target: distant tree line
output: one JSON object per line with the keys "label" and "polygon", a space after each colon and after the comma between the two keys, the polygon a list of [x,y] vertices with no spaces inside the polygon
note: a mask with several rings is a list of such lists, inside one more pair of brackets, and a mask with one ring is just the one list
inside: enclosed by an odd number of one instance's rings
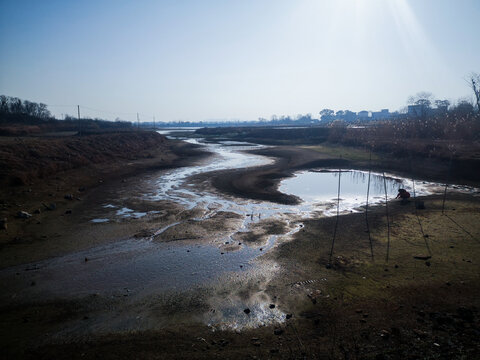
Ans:
{"label": "distant tree line", "polygon": [[51,118],[51,114],[47,107],[47,105],[43,103],[37,103],[26,100],[22,100],[16,97],[12,97],[3,95],[0,95],[0,114],[25,115],[31,116],[44,119]]}

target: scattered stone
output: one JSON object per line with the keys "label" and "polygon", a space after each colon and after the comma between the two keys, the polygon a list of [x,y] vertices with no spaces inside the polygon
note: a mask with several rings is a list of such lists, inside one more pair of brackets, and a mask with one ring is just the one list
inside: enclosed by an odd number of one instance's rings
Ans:
{"label": "scattered stone", "polygon": [[25,211],[20,211],[17,213],[17,217],[20,218],[27,219],[25,218],[30,218],[32,215]]}
{"label": "scattered stone", "polygon": [[429,238],[429,236],[430,235],[426,234],[425,233],[424,238]]}
{"label": "scattered stone", "polygon": [[250,315],[251,310],[249,308],[245,308],[247,309],[244,309],[244,313],[248,315],[249,313]]}
{"label": "scattered stone", "polygon": [[270,304],[269,307],[270,309],[274,309],[275,308],[275,304]]}
{"label": "scattered stone", "polygon": [[221,255],[225,254],[223,253],[225,252],[221,252]]}
{"label": "scattered stone", "polygon": [[274,333],[275,335],[279,335],[283,334],[284,330],[279,328],[275,328],[277,329],[274,329]]}
{"label": "scattered stone", "polygon": [[270,353],[273,353],[271,354],[275,353],[279,353],[279,349],[275,348],[274,349],[270,349]]}
{"label": "scattered stone", "polygon": [[414,259],[421,260],[428,260],[432,257],[430,256],[414,256]]}
{"label": "scattered stone", "polygon": [[428,261],[426,261],[425,264],[427,266],[431,266],[431,263]]}
{"label": "scattered stone", "polygon": [[72,214],[72,210],[71,209],[67,209],[65,212],[65,214]]}
{"label": "scattered stone", "polygon": [[449,248],[453,249],[454,247],[452,244]]}
{"label": "scattered stone", "polygon": [[66,194],[65,196],[64,194],[64,199],[69,200],[73,200],[74,198],[75,197],[71,194]]}
{"label": "scattered stone", "polygon": [[356,310],[355,311],[355,312],[360,314],[361,313],[364,311],[362,309],[358,309]]}
{"label": "scattered stone", "polygon": [[428,333],[424,331],[417,329],[413,329],[413,332],[418,338],[423,339],[427,337]]}
{"label": "scattered stone", "polygon": [[329,263],[330,264],[326,264],[325,268],[327,269],[331,269],[332,267],[333,266]]}
{"label": "scattered stone", "polygon": [[369,314],[367,313],[365,313],[362,315],[364,318],[368,318]]}
{"label": "scattered stone", "polygon": [[243,268],[243,265],[240,265],[240,268]]}
{"label": "scattered stone", "polygon": [[88,260],[88,258],[86,256],[84,259],[84,262],[87,262]]}
{"label": "scattered stone", "polygon": [[37,285],[36,284],[35,280],[34,282],[33,280],[30,285],[33,286]]}
{"label": "scattered stone", "polygon": [[261,251],[263,251],[263,248],[258,249]]}
{"label": "scattered stone", "polygon": [[286,319],[291,319],[293,315],[291,314],[286,314]]}
{"label": "scattered stone", "polygon": [[78,188],[79,193],[80,192],[82,192],[86,191],[86,188],[85,187],[82,187]]}
{"label": "scattered stone", "polygon": [[220,346],[224,347],[229,344],[229,341],[225,339],[220,339],[219,342]]}
{"label": "scattered stone", "polygon": [[56,203],[51,203],[48,205],[47,205],[43,203],[42,203],[44,207],[48,210],[52,211],[56,209],[57,205],[56,207]]}
{"label": "scattered stone", "polygon": [[7,218],[4,218],[0,219],[0,229],[5,230],[7,230]]}
{"label": "scattered stone", "polygon": [[228,240],[227,242],[226,240],[225,244],[229,244]]}
{"label": "scattered stone", "polygon": [[368,322],[364,319],[360,319],[360,321],[359,319],[360,323],[364,323]]}
{"label": "scattered stone", "polygon": [[380,335],[383,339],[388,339],[390,337],[390,333],[386,330],[381,330]]}
{"label": "scattered stone", "polygon": [[399,268],[399,265],[395,264],[397,265],[393,266],[397,269]]}
{"label": "scattered stone", "polygon": [[238,244],[239,246],[243,244],[241,243],[240,241]]}

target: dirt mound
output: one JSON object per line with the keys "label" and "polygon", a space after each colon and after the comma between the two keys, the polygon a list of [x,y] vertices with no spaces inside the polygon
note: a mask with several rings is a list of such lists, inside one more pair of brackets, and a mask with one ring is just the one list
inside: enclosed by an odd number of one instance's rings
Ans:
{"label": "dirt mound", "polygon": [[28,137],[18,138],[0,138],[0,182],[4,185],[22,185],[37,179],[42,179],[66,170],[79,168],[85,166],[110,162],[148,158],[153,156],[149,151],[163,148],[168,151],[167,138],[155,132],[120,132],[118,133],[96,134],[81,136],[50,138],[32,138]]}

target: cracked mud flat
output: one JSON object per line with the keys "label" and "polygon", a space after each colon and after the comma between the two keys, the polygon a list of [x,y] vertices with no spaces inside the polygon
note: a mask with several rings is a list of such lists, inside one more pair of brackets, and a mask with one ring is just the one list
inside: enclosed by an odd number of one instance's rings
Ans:
{"label": "cracked mud flat", "polygon": [[[233,330],[245,333],[260,331],[264,325],[288,328],[287,314],[306,318],[326,315],[308,315],[309,307],[339,296],[330,286],[339,277],[324,271],[324,249],[329,248],[329,219],[319,223],[318,215],[327,215],[332,208],[332,196],[292,205],[285,205],[222,194],[211,187],[208,178],[194,177],[205,170],[218,171],[218,152],[212,162],[194,167],[170,170],[129,179],[98,194],[81,216],[85,229],[79,236],[116,232],[118,240],[98,243],[84,249],[18,266],[9,267],[1,271],[0,278],[5,289],[0,298],[6,315],[4,323],[11,324],[21,318],[24,324],[15,326],[23,335],[45,331],[49,334],[45,340],[34,337],[35,346],[88,336],[100,336],[136,331],[157,331],[184,326],[206,326],[210,330]],[[359,254],[335,256],[335,265],[350,272],[366,263],[367,252],[361,230],[355,228],[359,214],[345,215],[344,231],[352,238],[336,250],[350,254],[349,244],[359,239],[363,242],[354,248]],[[245,161],[237,151],[245,150],[245,145],[227,144],[230,168],[254,164],[267,166],[272,160],[260,157]],[[380,231],[375,237],[375,250],[385,245]],[[345,212],[355,211],[359,204],[346,201]],[[400,218],[406,208],[396,206],[391,214]],[[379,222],[382,209],[378,208],[374,213]]]}

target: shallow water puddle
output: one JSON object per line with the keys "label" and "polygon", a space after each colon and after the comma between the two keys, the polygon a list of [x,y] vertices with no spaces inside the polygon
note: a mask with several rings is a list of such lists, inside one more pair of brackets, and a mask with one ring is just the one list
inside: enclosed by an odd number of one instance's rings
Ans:
{"label": "shallow water puddle", "polygon": [[[339,175],[340,177],[340,211],[355,211],[366,204],[369,173],[365,171],[342,169],[341,172],[329,170],[313,171],[305,171],[297,173],[294,177],[283,180],[279,188],[281,192],[297,196],[302,199],[304,206],[312,207],[316,207],[320,210],[324,210],[325,215],[332,215],[336,210],[336,206],[338,191]],[[382,174],[374,173],[370,173],[369,204],[376,204],[385,201],[385,189],[386,191],[388,200],[392,200],[397,196],[399,188],[404,188],[410,192],[413,198],[412,182],[411,180],[390,175],[385,175],[385,180]],[[427,182],[415,183],[415,196],[421,196],[428,195],[435,192],[441,191],[441,185]]]}

